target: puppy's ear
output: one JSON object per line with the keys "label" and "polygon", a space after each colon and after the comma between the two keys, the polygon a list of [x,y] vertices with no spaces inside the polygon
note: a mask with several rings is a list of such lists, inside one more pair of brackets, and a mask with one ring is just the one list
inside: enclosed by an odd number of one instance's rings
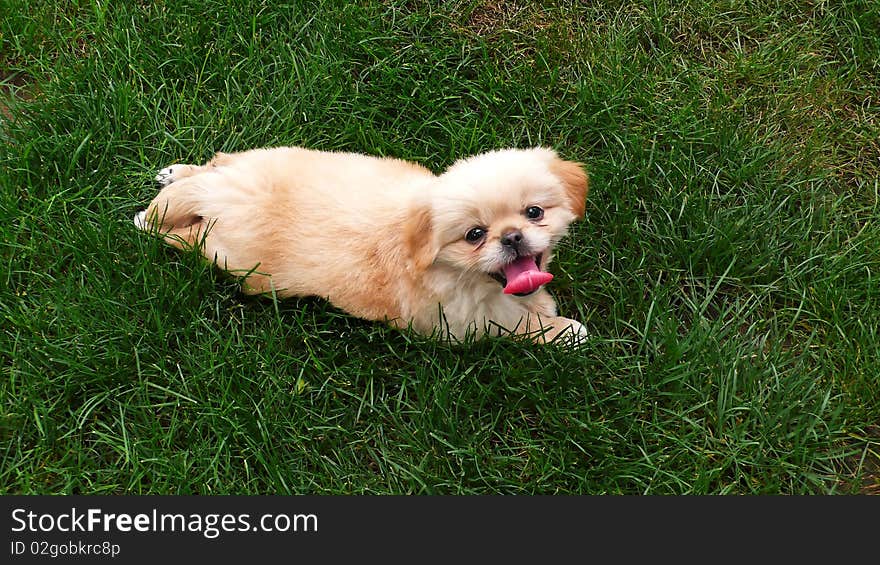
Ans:
{"label": "puppy's ear", "polygon": [[427,269],[434,261],[438,252],[434,241],[433,226],[430,207],[423,205],[412,208],[409,216],[404,224],[403,241],[409,263],[415,272],[420,273]]}
{"label": "puppy's ear", "polygon": [[550,162],[549,166],[550,170],[562,183],[568,199],[570,210],[579,218],[584,216],[589,183],[587,174],[582,164],[572,161],[568,161],[555,157]]}

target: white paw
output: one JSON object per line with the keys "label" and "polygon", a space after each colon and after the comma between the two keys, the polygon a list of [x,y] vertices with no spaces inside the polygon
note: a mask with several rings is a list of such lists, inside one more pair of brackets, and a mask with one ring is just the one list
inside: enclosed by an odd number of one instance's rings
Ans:
{"label": "white paw", "polygon": [[147,229],[145,217],[146,217],[146,210],[144,210],[139,212],[134,216],[133,220],[136,227],[142,230],[146,230]]}
{"label": "white paw", "polygon": [[589,336],[589,334],[585,326],[574,320],[566,320],[566,322],[570,324],[557,334],[552,341],[566,347],[579,348],[585,344]]}
{"label": "white paw", "polygon": [[175,181],[175,173],[179,170],[182,165],[171,165],[171,166],[164,168],[159,171],[155,177],[155,181],[163,187],[168,185]]}

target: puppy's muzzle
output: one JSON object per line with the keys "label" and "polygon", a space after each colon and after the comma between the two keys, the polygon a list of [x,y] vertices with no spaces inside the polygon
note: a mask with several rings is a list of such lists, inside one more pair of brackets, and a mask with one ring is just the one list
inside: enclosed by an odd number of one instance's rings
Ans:
{"label": "puppy's muzzle", "polygon": [[523,235],[521,231],[517,229],[513,229],[501,235],[500,242],[503,247],[516,251],[518,256],[523,239]]}

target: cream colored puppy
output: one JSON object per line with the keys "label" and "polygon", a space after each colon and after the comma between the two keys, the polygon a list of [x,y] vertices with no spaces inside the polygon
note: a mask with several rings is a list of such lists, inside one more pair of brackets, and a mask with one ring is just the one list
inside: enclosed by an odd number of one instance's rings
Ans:
{"label": "cream colored puppy", "polygon": [[576,344],[586,333],[579,322],[557,315],[555,303],[543,285],[553,278],[547,271],[555,244],[565,235],[570,222],[583,215],[588,187],[587,175],[580,164],[560,159],[554,151],[544,148],[499,150],[460,160],[439,176],[419,165],[395,159],[285,147],[217,155],[205,165],[171,165],[156,176],[164,188],[134,220],[139,228],[156,232],[176,248],[194,247],[224,270],[242,277],[242,289],[247,294],[276,293],[278,297],[319,296],[352,315],[457,340],[490,333],[527,335],[540,342],[561,341]]}

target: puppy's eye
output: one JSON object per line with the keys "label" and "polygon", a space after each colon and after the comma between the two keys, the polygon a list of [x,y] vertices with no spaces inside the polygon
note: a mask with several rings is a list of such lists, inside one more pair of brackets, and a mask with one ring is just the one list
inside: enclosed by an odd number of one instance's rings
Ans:
{"label": "puppy's eye", "polygon": [[542,219],[544,215],[544,211],[541,207],[537,206],[531,206],[525,209],[525,215],[528,219],[533,220],[538,220]]}
{"label": "puppy's eye", "polygon": [[479,227],[474,227],[467,232],[465,236],[466,241],[470,243],[476,243],[482,239],[486,234],[486,229]]}

